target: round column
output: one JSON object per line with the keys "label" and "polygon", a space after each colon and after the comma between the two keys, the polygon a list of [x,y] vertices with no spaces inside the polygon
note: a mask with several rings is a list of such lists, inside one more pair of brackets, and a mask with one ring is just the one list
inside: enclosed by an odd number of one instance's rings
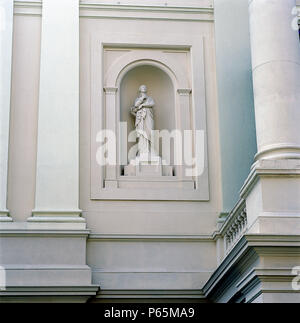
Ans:
{"label": "round column", "polygon": [[256,125],[258,149],[256,160],[263,159],[281,159],[286,158],[296,159],[300,158],[300,49],[298,32],[295,28],[296,10],[296,0],[249,0],[250,29],[251,39],[252,61],[254,93]]}

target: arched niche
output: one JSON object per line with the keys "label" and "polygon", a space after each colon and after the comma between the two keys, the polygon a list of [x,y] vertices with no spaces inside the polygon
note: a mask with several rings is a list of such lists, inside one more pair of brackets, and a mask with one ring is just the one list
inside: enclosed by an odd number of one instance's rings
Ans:
{"label": "arched niche", "polygon": [[[134,67],[126,72],[120,83],[120,89],[119,93],[120,97],[120,121],[127,123],[128,134],[135,129],[134,122],[134,118],[130,112],[130,107],[132,107],[137,96],[139,87],[143,84],[147,86],[148,90],[148,95],[154,99],[155,103],[154,112],[155,130],[166,130],[171,131],[176,128],[175,119],[175,91],[173,83],[171,79],[167,73],[158,67],[150,64],[145,64]],[[136,143],[128,143],[128,152],[134,144]]]}
{"label": "arched niche", "polygon": [[[206,130],[206,112],[203,49],[203,42],[199,41],[199,49],[192,54],[189,49],[161,48],[137,48],[135,43],[130,47],[121,48],[117,46],[104,48],[105,54],[96,51],[92,58],[91,81],[92,89],[91,105],[93,114],[92,120],[92,133],[95,139],[99,133],[99,128],[117,134],[114,142],[107,141],[104,146],[101,140],[101,151],[111,149],[111,156],[115,156],[116,160],[100,167],[96,162],[95,157],[99,151],[99,141],[92,143],[91,158],[91,190],[93,199],[108,200],[166,200],[205,201],[209,200],[207,149]],[[183,134],[185,130],[192,130],[192,157],[197,151],[204,149],[204,170],[198,173],[185,173],[186,169],[194,171],[188,165],[172,163],[174,176],[167,175],[150,177],[127,175],[121,169],[129,166],[125,156],[119,154],[122,147],[126,146],[127,139],[120,126],[119,122],[128,118],[129,130],[133,125],[133,118],[129,117],[129,111],[138,93],[138,87],[143,83],[149,86],[149,93],[156,102],[157,106],[165,106],[160,112],[166,112],[167,118],[158,119],[156,114],[157,129],[174,129],[179,130],[174,134],[170,134],[170,141],[183,140],[178,133]],[[158,97],[148,79],[142,78],[139,74],[144,76],[154,74],[157,81],[152,81],[156,89],[161,88]],[[166,108],[166,104],[160,103],[160,97],[162,90],[166,96],[162,101],[172,102],[172,109]],[[199,129],[201,133],[201,147],[195,145],[196,139],[196,133]],[[176,151],[176,163],[183,153],[180,149]],[[143,68],[150,69],[151,73],[139,73]],[[159,122],[165,120],[164,125]],[[195,70],[200,72],[193,74]],[[165,174],[169,174],[166,170]]]}

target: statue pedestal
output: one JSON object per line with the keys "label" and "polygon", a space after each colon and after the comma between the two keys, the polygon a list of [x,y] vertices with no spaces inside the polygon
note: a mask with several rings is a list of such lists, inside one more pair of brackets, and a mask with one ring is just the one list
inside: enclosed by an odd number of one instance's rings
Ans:
{"label": "statue pedestal", "polygon": [[162,165],[162,162],[161,157],[157,156],[144,156],[140,156],[135,159],[131,161],[129,165],[124,167],[124,176],[147,177],[152,177],[150,178],[156,177],[169,176],[173,176],[173,167],[171,166],[166,166]]}

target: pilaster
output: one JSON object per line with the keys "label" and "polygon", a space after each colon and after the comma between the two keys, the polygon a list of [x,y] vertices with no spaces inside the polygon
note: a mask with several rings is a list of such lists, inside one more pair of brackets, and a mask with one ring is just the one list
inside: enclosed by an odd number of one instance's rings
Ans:
{"label": "pilaster", "polygon": [[53,224],[62,223],[67,227],[85,229],[85,222],[78,207],[79,203],[79,0],[44,0],[42,12],[42,35],[40,85],[38,136],[37,170],[36,181],[36,203],[32,218],[28,218],[28,222]]}
{"label": "pilaster", "polygon": [[12,220],[7,209],[7,185],[8,163],[9,128],[10,118],[10,100],[11,78],[12,45],[13,17],[13,0],[1,0],[0,3],[0,222],[11,222]]}

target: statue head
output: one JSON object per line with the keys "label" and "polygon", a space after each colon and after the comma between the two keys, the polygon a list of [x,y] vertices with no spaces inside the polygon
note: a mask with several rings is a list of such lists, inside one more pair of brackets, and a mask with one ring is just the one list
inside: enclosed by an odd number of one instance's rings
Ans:
{"label": "statue head", "polygon": [[147,87],[145,85],[141,85],[139,89],[139,92],[142,93],[146,94],[147,92]]}

